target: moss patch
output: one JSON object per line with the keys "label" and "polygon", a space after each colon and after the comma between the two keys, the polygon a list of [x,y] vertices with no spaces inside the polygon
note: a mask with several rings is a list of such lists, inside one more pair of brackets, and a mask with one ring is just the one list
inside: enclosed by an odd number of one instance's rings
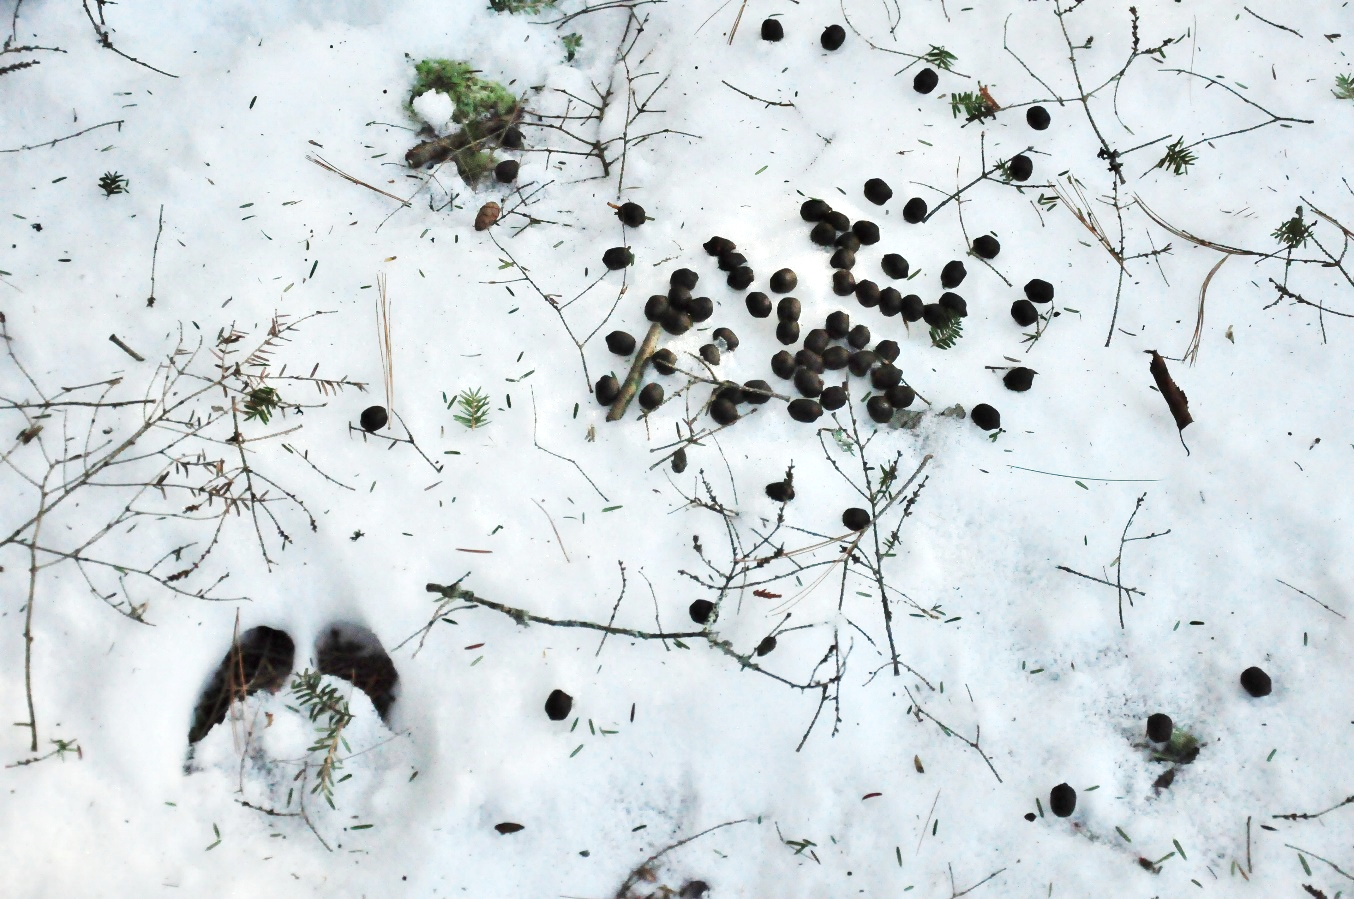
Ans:
{"label": "moss patch", "polygon": [[510,115],[517,105],[516,97],[499,83],[479,78],[476,72],[468,63],[446,59],[425,59],[415,64],[415,81],[408,102],[431,90],[438,90],[448,95],[454,104],[453,120],[461,124],[472,123],[489,117]]}

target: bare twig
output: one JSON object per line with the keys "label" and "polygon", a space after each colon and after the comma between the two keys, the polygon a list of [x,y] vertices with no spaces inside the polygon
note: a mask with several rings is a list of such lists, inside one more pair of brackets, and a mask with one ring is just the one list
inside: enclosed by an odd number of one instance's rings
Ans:
{"label": "bare twig", "polygon": [[119,132],[125,120],[113,120],[86,128],[72,134],[41,143],[0,150],[0,153],[15,153],[45,147],[50,147],[62,142],[67,141],[107,126],[117,125]]}

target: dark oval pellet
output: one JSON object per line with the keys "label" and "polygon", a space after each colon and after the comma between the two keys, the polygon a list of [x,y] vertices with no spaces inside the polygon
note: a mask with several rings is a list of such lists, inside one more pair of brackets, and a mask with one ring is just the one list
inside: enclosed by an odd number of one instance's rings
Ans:
{"label": "dark oval pellet", "polygon": [[688,268],[679,268],[670,274],[670,285],[683,287],[689,291],[694,290],[699,279],[699,274]]}
{"label": "dark oval pellet", "polygon": [[375,405],[365,408],[359,418],[359,423],[363,430],[370,432],[374,432],[386,426],[389,419],[388,412],[383,406]]}
{"label": "dark oval pellet", "polygon": [[816,354],[821,354],[828,346],[831,339],[831,335],[826,329],[820,328],[813,328],[805,337],[804,345],[806,349]]}
{"label": "dark oval pellet", "polygon": [[646,302],[644,309],[644,313],[647,320],[651,322],[661,322],[663,318],[668,312],[670,308],[669,300],[666,296],[659,294],[654,294]]}
{"label": "dark oval pellet", "polygon": [[659,406],[663,402],[664,396],[664,392],[662,386],[656,383],[651,382],[641,389],[638,398],[641,407],[646,410],[651,410]]}
{"label": "dark oval pellet", "polygon": [[712,402],[710,409],[710,415],[717,424],[724,426],[731,424],[738,420],[740,416],[735,405],[726,398],[721,397]]}
{"label": "dark oval pellet", "polygon": [[871,333],[868,327],[861,325],[856,325],[849,330],[846,340],[853,349],[862,350],[871,342]]}
{"label": "dark oval pellet", "polygon": [[858,252],[862,244],[860,239],[853,231],[848,231],[840,234],[835,241],[836,247],[854,252]]}
{"label": "dark oval pellet", "polygon": [[950,290],[960,285],[966,277],[968,271],[961,260],[952,260],[943,267],[941,273],[941,284],[944,289]]}
{"label": "dark oval pellet", "polygon": [[819,354],[807,348],[796,351],[795,358],[796,365],[814,372],[821,373],[825,367],[825,362]]}
{"label": "dark oval pellet", "polygon": [[945,328],[949,326],[952,320],[949,311],[937,303],[938,304],[926,304],[923,308],[922,318],[929,327],[940,329]]}
{"label": "dark oval pellet", "polygon": [[920,94],[929,94],[934,90],[938,83],[938,75],[935,70],[928,68],[924,68],[914,76],[913,83],[913,90]]}
{"label": "dark oval pellet", "polygon": [[633,254],[627,247],[614,247],[605,251],[602,258],[604,266],[609,270],[620,270],[632,264],[634,260]]}
{"label": "dark oval pellet", "polygon": [[782,321],[797,321],[801,314],[802,306],[799,300],[794,297],[784,297],[778,301],[776,308],[777,318]]}
{"label": "dark oval pellet", "polygon": [[891,317],[899,314],[903,307],[903,298],[899,291],[891,287],[887,287],[881,291],[880,296],[879,308],[882,314],[887,317]]}
{"label": "dark oval pellet", "polygon": [[907,278],[910,268],[908,261],[898,253],[885,254],[881,261],[881,268],[888,277],[895,280]]}
{"label": "dark oval pellet", "polygon": [[1032,303],[1047,303],[1052,301],[1055,292],[1052,284],[1042,279],[1036,278],[1028,281],[1024,288],[1025,295]]}
{"label": "dark oval pellet", "polygon": [[970,417],[974,424],[986,431],[1000,429],[1000,412],[990,405],[984,403],[974,406],[970,413]]}
{"label": "dark oval pellet", "polygon": [[573,705],[573,697],[561,690],[556,689],[549,694],[544,707],[548,717],[554,721],[562,721],[568,717]]}
{"label": "dark oval pellet", "polygon": [[796,368],[795,356],[786,350],[782,350],[773,355],[770,362],[773,373],[777,376],[783,379],[790,379],[793,375]]}
{"label": "dark oval pellet", "polygon": [[699,599],[692,602],[689,607],[689,616],[693,622],[702,625],[708,625],[713,621],[716,608],[714,603],[708,600],[703,599]]}
{"label": "dark oval pellet", "polygon": [[856,256],[855,252],[849,249],[843,247],[835,250],[829,262],[830,266],[836,269],[848,270],[853,268],[856,262]]}
{"label": "dark oval pellet", "polygon": [[743,383],[743,397],[746,402],[757,405],[761,405],[770,399],[771,387],[765,380],[755,379]]}
{"label": "dark oval pellet", "polygon": [[613,404],[620,392],[620,385],[618,379],[613,375],[608,374],[597,380],[594,389],[594,394],[600,405],[609,406]]}
{"label": "dark oval pellet", "polygon": [[846,232],[850,230],[851,223],[849,217],[844,213],[836,210],[829,212],[822,220],[830,225],[838,232]]}
{"label": "dark oval pellet", "polygon": [[881,424],[891,421],[895,410],[885,395],[874,395],[866,402],[866,411],[872,421]]}
{"label": "dark oval pellet", "polygon": [[689,331],[693,324],[693,319],[689,313],[671,309],[663,318],[661,324],[665,331],[675,336],[679,336]]}
{"label": "dark oval pellet", "polygon": [[846,347],[835,345],[827,348],[821,356],[824,367],[828,370],[839,370],[844,368],[848,365],[850,357],[850,352]]}
{"label": "dark oval pellet", "polygon": [[686,470],[688,462],[686,450],[683,446],[673,454],[670,465],[673,472],[680,474]]}
{"label": "dark oval pellet", "polygon": [[916,398],[916,393],[910,386],[899,384],[889,389],[886,393],[886,395],[891,405],[896,409],[905,409],[909,407]]}
{"label": "dark oval pellet", "polygon": [[1155,743],[1164,743],[1169,741],[1174,731],[1173,722],[1169,715],[1162,713],[1154,713],[1148,717],[1146,724],[1146,736]]}
{"label": "dark oval pellet", "polygon": [[900,347],[898,343],[890,339],[887,339],[877,342],[874,348],[874,352],[882,359],[890,363],[894,363],[900,354]]}
{"label": "dark oval pellet", "polygon": [[704,344],[699,349],[699,356],[708,364],[714,366],[719,365],[721,360],[721,355],[718,347],[713,344]]}
{"label": "dark oval pellet", "polygon": [[846,339],[851,327],[849,314],[844,311],[839,310],[829,313],[826,320],[826,332],[832,339]]}
{"label": "dark oval pellet", "polygon": [[1017,367],[1009,370],[1003,377],[1004,386],[1008,389],[1017,392],[1028,391],[1032,385],[1033,378],[1036,372],[1026,367]]}
{"label": "dark oval pellet", "polygon": [[846,35],[845,29],[841,25],[833,24],[825,28],[820,37],[820,44],[825,50],[834,51],[838,49],[843,45]]}
{"label": "dark oval pellet", "polygon": [[520,163],[516,160],[503,160],[496,165],[494,171],[496,180],[501,183],[509,183],[513,182],[517,179],[520,168]]}
{"label": "dark oval pellet", "polygon": [[524,142],[521,130],[516,126],[509,126],[503,133],[500,139],[501,146],[511,149],[518,149],[522,148]]}
{"label": "dark oval pellet", "polygon": [[762,640],[756,648],[755,653],[759,657],[767,655],[775,649],[777,645],[777,638],[773,635],[769,635]]}
{"label": "dark oval pellet", "polygon": [[687,313],[694,322],[703,322],[712,317],[714,310],[714,304],[710,297],[701,296],[692,298],[687,305]]}
{"label": "dark oval pellet", "polygon": [[1069,817],[1075,810],[1077,797],[1075,789],[1066,783],[1062,783],[1051,789],[1049,796],[1049,806],[1054,815],[1061,817]]}
{"label": "dark oval pellet", "polygon": [[875,389],[885,391],[900,384],[902,377],[902,371],[891,363],[885,363],[875,368],[870,374],[871,384]]}
{"label": "dark oval pellet", "polygon": [[798,342],[800,334],[800,326],[797,321],[783,320],[778,323],[776,333],[778,341],[784,345],[791,345]]}
{"label": "dark oval pellet", "polygon": [[836,239],[837,232],[833,226],[826,221],[819,221],[810,232],[810,238],[813,243],[822,246],[831,246]]}
{"label": "dark oval pellet", "polygon": [[1023,154],[1018,154],[1010,159],[1008,163],[1008,168],[1014,181],[1023,182],[1032,177],[1033,169],[1033,164],[1031,159],[1027,156]]}
{"label": "dark oval pellet", "polygon": [[928,209],[925,200],[919,197],[914,197],[905,204],[903,211],[903,216],[905,221],[912,224],[920,223],[926,218]]}
{"label": "dark oval pellet", "polygon": [[857,300],[862,307],[869,308],[879,306],[880,290],[877,284],[871,280],[858,280],[856,287],[856,296]]}
{"label": "dark oval pellet", "polygon": [[925,305],[919,296],[915,294],[910,294],[902,297],[901,302],[901,313],[904,320],[910,323],[918,321],[922,319]]}
{"label": "dark oval pellet", "polygon": [[606,335],[605,342],[609,350],[613,353],[620,356],[629,356],[635,351],[636,341],[633,335],[620,330],[616,330]]}
{"label": "dark oval pellet", "polygon": [[1243,671],[1240,678],[1240,682],[1244,689],[1253,697],[1257,698],[1269,695],[1272,691],[1272,683],[1269,675],[1258,667],[1251,667]]}
{"label": "dark oval pellet", "polygon": [[647,219],[646,212],[642,206],[633,202],[626,202],[617,209],[617,215],[625,226],[634,227],[638,227],[644,224]]}
{"label": "dark oval pellet", "polygon": [[722,254],[718,257],[718,267],[724,271],[729,272],[741,266],[746,265],[747,261],[746,257],[741,253],[734,251],[730,251]]}
{"label": "dark oval pellet", "polygon": [[794,420],[805,423],[815,422],[822,414],[822,406],[814,400],[805,398],[791,400],[787,408],[790,415]]}
{"label": "dark oval pellet", "polygon": [[846,390],[840,386],[831,386],[825,388],[819,397],[819,401],[823,408],[830,411],[834,411],[844,406],[848,400],[848,396]]}
{"label": "dark oval pellet", "polygon": [[852,224],[852,232],[859,240],[861,244],[866,246],[873,245],[879,242],[880,238],[880,231],[878,225],[872,221],[864,220],[858,220]]}
{"label": "dark oval pellet", "polygon": [[1013,302],[1010,311],[1012,319],[1019,325],[1023,327],[1032,325],[1039,319],[1039,314],[1033,303],[1026,299],[1021,299]]}
{"label": "dark oval pellet", "polygon": [[739,345],[739,339],[733,331],[726,327],[717,327],[712,333],[712,337],[717,341],[723,341],[725,350],[731,352],[737,349]]}
{"label": "dark oval pellet", "polygon": [[724,399],[736,406],[745,401],[745,397],[742,388],[738,385],[732,382],[723,382],[720,387],[715,391],[714,399]]}
{"label": "dark oval pellet", "polygon": [[877,355],[870,350],[861,350],[851,354],[848,363],[849,372],[858,377],[866,376],[878,360]]}
{"label": "dark oval pellet", "polygon": [[819,222],[823,220],[832,210],[829,204],[820,199],[810,199],[801,204],[800,211],[801,218],[805,221]]}
{"label": "dark oval pellet", "polygon": [[832,277],[833,285],[833,292],[838,296],[851,296],[854,292],[856,283],[853,275],[849,270],[841,269],[835,270]]}
{"label": "dark oval pellet", "polygon": [[1042,131],[1048,128],[1051,122],[1051,118],[1048,112],[1044,107],[1036,105],[1029,108],[1026,113],[1027,124],[1033,129],[1038,131]]}
{"label": "dark oval pellet", "polygon": [[674,284],[670,286],[667,295],[667,299],[671,307],[680,311],[689,311],[689,304],[692,297],[691,290],[683,286]]}
{"label": "dark oval pellet", "polygon": [[945,291],[939,298],[938,303],[955,317],[962,318],[967,317],[968,312],[966,302],[963,297],[951,291]]}
{"label": "dark oval pellet", "polygon": [[732,241],[726,238],[718,236],[714,236],[702,245],[708,255],[715,257],[736,250],[736,244]]}
{"label": "dark oval pellet", "polygon": [[753,292],[748,294],[745,300],[745,304],[748,311],[754,318],[765,318],[769,317],[772,311],[772,303],[769,297],[765,293],[759,292]]}
{"label": "dark oval pellet", "polygon": [[649,357],[651,363],[657,372],[662,375],[670,375],[675,372],[678,361],[676,354],[672,350],[663,348],[656,351]]}
{"label": "dark oval pellet", "polygon": [[893,193],[889,185],[881,179],[873,178],[866,181],[864,185],[864,197],[875,205],[883,205],[891,199]]}
{"label": "dark oval pellet", "polygon": [[767,496],[774,501],[782,503],[788,502],[793,500],[795,496],[795,492],[792,485],[784,481],[777,481],[767,484],[764,489]]}
{"label": "dark oval pellet", "polygon": [[769,286],[773,292],[781,294],[789,293],[795,289],[798,283],[797,275],[794,271],[788,268],[783,268],[773,273],[769,281]]}
{"label": "dark oval pellet", "polygon": [[845,510],[842,515],[841,520],[843,525],[852,531],[859,531],[864,529],[869,526],[871,519],[869,512],[862,508],[856,507],[852,507]]}
{"label": "dark oval pellet", "polygon": [[727,285],[734,290],[744,290],[751,285],[755,277],[753,270],[747,266],[740,266],[729,273],[726,280]]}
{"label": "dark oval pellet", "polygon": [[760,31],[760,35],[763,40],[771,42],[778,42],[784,38],[784,31],[782,23],[778,19],[772,18],[767,18],[761,24]]}
{"label": "dark oval pellet", "polygon": [[972,251],[981,258],[990,260],[999,255],[1001,247],[999,242],[993,235],[982,235],[974,239],[972,246]]}
{"label": "dark oval pellet", "polygon": [[819,396],[824,388],[821,376],[817,373],[807,368],[801,367],[796,370],[793,380],[794,385],[802,396],[813,398]]}

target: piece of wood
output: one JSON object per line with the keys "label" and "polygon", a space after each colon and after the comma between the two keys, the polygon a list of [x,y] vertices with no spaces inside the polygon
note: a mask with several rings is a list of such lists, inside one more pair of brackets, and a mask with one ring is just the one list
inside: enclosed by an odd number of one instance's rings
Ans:
{"label": "piece of wood", "polygon": [[614,422],[623,417],[638,388],[649,359],[655,351],[662,328],[659,323],[652,323],[636,355],[618,396],[607,415],[607,421]]}

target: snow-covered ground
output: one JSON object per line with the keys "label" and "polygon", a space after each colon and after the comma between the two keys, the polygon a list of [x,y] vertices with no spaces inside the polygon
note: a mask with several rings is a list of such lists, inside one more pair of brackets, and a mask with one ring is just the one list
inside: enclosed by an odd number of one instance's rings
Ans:
{"label": "snow-covered ground", "polygon": [[[1354,891],[1350,314],[1354,101],[1335,97],[1354,16],[1341,4],[706,0],[495,12],[482,2],[22,5],[0,61],[0,307],[14,357],[3,359],[4,470],[0,475],[0,704],[16,723],[3,741],[0,859],[6,896],[1333,896]],[[898,365],[924,413],[909,428],[874,424],[852,377],[850,405],[814,424],[794,421],[782,400],[718,432],[683,375],[646,375],[670,400],[641,420],[638,402],[609,424],[590,384],[631,360],[611,354],[603,338],[617,328],[642,338],[645,300],[686,266],[715,314],[682,336],[661,335],[687,372],[796,388],[771,374],[776,318],[753,318],[702,246],[714,234],[735,241],[757,277],[797,272],[804,335],[836,309],[901,347]],[[240,419],[251,474],[266,472],[285,547],[266,515],[189,521],[192,498],[146,490],[169,455],[94,476],[66,500],[47,464],[90,441],[98,453],[136,431],[143,406],[15,408],[61,390],[120,377],[107,401],[156,395],[167,356],[205,340],[192,370],[213,378],[211,349],[234,327],[247,353],[279,315],[305,320],[268,359],[282,406],[270,422]],[[350,702],[330,808],[312,746],[329,718],[288,689],[256,693],[189,751],[193,713],[233,634],[263,625],[295,641],[294,675],[316,667],[316,646],[334,624],[371,630],[399,671],[387,721],[360,690],[325,677]],[[459,180],[453,165],[413,171],[403,163],[421,124],[406,108],[415,62],[464,60],[523,99],[517,184]],[[950,350],[933,347],[923,322],[908,325],[835,293],[800,204],[815,196],[881,229],[853,272],[929,302],[940,296],[940,268],[963,259],[964,333]],[[365,436],[357,420],[385,404],[378,296],[384,278],[398,422]],[[1146,716],[1163,711],[1201,750],[1188,763],[1155,760]],[[235,426],[218,390],[193,408],[226,416],[192,451],[239,462]],[[1008,312],[1034,278],[1055,285],[1035,342]],[[1145,353],[1162,355],[1196,420],[1179,434]],[[1002,109],[967,124],[950,96],[983,88]],[[1307,240],[1287,263],[1273,232],[1302,207]],[[463,390],[488,396],[488,422],[470,430],[455,419]],[[740,339],[708,370],[693,355],[721,325]],[[177,594],[136,569],[164,577],[221,536]],[[545,624],[522,625],[484,601],[555,621],[578,620],[643,636]],[[954,56],[928,95],[911,83],[937,47]],[[967,416],[936,413],[988,403],[1000,410],[1002,431],[980,431]],[[841,523],[852,505],[888,507],[859,541]],[[1035,173],[1021,188],[992,167],[1027,149]],[[990,172],[921,225],[903,221],[910,197],[931,207]],[[1178,137],[1196,157],[1180,175],[1155,164]],[[795,499],[782,507],[763,488],[793,465]],[[624,228],[609,203],[642,205],[651,220]],[[1028,392],[1003,387],[1002,368],[1037,372]],[[634,266],[604,274],[607,249],[627,245]],[[325,393],[283,375],[362,381]],[[1000,240],[992,265],[968,253],[972,237]],[[885,252],[905,255],[911,281],[880,271]],[[687,608],[699,598],[721,603],[702,631]],[[1258,699],[1239,675],[1252,665],[1273,679]],[[476,231],[479,208],[496,200],[508,214]],[[1077,792],[1075,812],[1050,808],[1057,785]],[[546,698],[568,692],[571,713],[551,721]],[[882,177],[894,198],[877,207],[862,195]],[[681,474],[663,460],[694,433]],[[1037,101],[1052,115],[1035,131],[1024,116]],[[759,37],[763,19],[783,22],[785,39]],[[845,43],[828,52],[823,29],[845,26]],[[127,191],[105,195],[100,176],[116,173]]]}

